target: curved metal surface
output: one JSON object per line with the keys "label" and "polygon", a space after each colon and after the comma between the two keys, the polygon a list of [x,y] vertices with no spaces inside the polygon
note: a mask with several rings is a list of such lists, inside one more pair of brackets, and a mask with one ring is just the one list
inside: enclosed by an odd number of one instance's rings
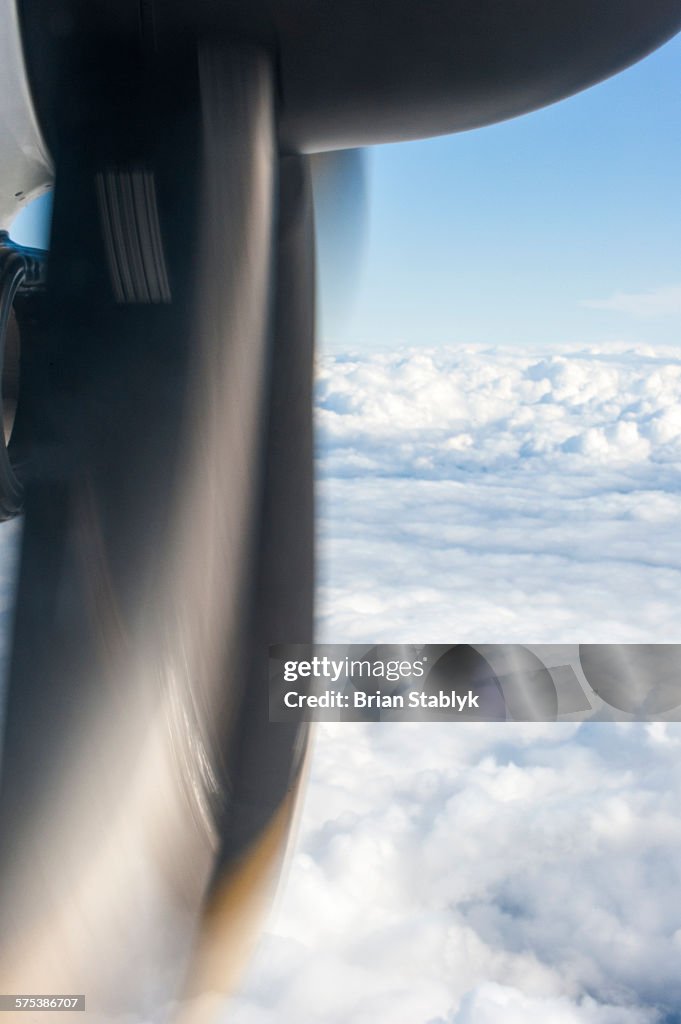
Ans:
{"label": "curved metal surface", "polygon": [[379,3],[302,0],[288,19],[281,13],[280,43],[283,99],[282,137],[286,145],[308,152],[414,139],[467,130],[511,118],[562,99],[618,71],[649,53],[681,28],[680,0],[598,0],[426,0],[401,0]]}
{"label": "curved metal surface", "polygon": [[7,230],[22,206],[50,187],[53,179],[53,166],[35,114],[25,66],[16,0],[0,0],[0,134],[0,231]]}
{"label": "curved metal surface", "polygon": [[222,0],[158,0],[140,5],[134,0],[54,0],[53,16],[46,20],[41,0],[22,0],[31,69],[45,123],[51,123],[50,52],[58,56],[69,46],[87,47],[87,40],[101,33],[116,47],[119,40],[142,38],[148,46],[162,47],[191,32],[257,40],[276,57],[281,142],[291,151],[311,152],[420,138],[470,129],[525,113],[581,90],[642,58],[681,29],[680,0],[377,0]]}

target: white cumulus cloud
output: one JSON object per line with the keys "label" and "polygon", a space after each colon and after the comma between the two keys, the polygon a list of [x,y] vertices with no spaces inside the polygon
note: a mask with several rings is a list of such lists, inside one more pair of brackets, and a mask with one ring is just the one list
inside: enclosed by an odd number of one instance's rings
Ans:
{"label": "white cumulus cloud", "polygon": [[[668,1024],[678,1023],[681,1004],[680,728],[673,724],[541,724],[331,723],[318,726],[302,818],[279,903],[240,991],[225,1012],[222,1024]],[[564,352],[458,350],[323,359],[318,378],[320,579],[318,639],[338,642],[677,641],[680,579],[681,359],[676,351],[611,349]]]}
{"label": "white cumulus cloud", "polygon": [[605,299],[586,300],[581,303],[585,307],[605,310],[646,318],[681,314],[681,284],[673,284],[652,289],[646,292],[636,293],[617,292]]}
{"label": "white cumulus cloud", "polygon": [[679,860],[681,780],[675,727],[665,727],[673,742],[660,741],[645,725],[516,726],[371,723],[320,725],[297,846],[279,904],[240,993],[224,1013],[224,1024],[488,1024],[540,1021],[552,1024],[664,1024],[681,1004],[678,938],[681,915]]}
{"label": "white cumulus cloud", "polygon": [[556,353],[520,350],[403,351],[388,355],[326,358],[321,364],[318,381],[320,582],[319,639],[334,642],[453,642],[461,638],[483,642],[674,642],[678,637],[677,594],[681,585],[681,488],[681,357],[680,352],[608,348]]}

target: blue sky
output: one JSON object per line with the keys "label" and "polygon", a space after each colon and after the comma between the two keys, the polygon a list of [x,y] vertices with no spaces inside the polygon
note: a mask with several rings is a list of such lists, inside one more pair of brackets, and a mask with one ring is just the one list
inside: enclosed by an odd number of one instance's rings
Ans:
{"label": "blue sky", "polygon": [[[387,349],[405,345],[478,344],[591,344],[616,341],[656,344],[678,344],[681,321],[681,205],[677,189],[681,176],[681,39],[680,35],[642,62],[586,92],[527,116],[476,131],[419,142],[377,147],[366,151],[366,219],[353,247],[333,244],[334,220],[326,216],[320,234],[320,344],[329,351]],[[13,236],[30,244],[39,244],[49,203],[37,203],[15,222]],[[594,309],[590,301],[616,307]]]}
{"label": "blue sky", "polygon": [[[341,276],[329,239],[334,225],[327,223],[321,239],[321,341],[329,350],[387,348],[403,344],[590,344],[616,340],[662,344],[676,343],[679,338],[681,205],[677,189],[681,176],[681,37],[676,38],[645,60],[612,79],[563,102],[513,121],[471,132],[421,142],[378,147],[367,152],[368,199],[360,283],[352,294],[333,285]],[[677,309],[676,314],[641,315],[585,306],[583,302],[609,300],[617,293],[635,296],[677,286],[643,306]]]}
{"label": "blue sky", "polygon": [[11,236],[18,244],[47,248],[49,243],[49,219],[52,202],[52,193],[47,193],[31,203],[21,211],[13,222],[10,231]]}

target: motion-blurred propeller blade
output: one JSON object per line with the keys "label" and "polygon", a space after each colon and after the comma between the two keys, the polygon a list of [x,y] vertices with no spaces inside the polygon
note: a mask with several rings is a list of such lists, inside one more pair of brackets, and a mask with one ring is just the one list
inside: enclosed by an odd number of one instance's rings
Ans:
{"label": "motion-blurred propeller blade", "polygon": [[313,189],[318,262],[324,298],[329,319],[337,323],[346,317],[356,296],[360,282],[368,227],[368,196],[369,160],[366,150],[351,149],[314,154],[310,159]]}

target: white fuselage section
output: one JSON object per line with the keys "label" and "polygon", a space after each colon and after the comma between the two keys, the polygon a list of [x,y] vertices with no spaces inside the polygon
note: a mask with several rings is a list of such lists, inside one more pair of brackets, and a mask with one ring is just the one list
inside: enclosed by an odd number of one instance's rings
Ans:
{"label": "white fuselage section", "polygon": [[15,0],[0,0],[0,230],[9,230],[13,219],[26,204],[51,187],[53,179],[53,164],[35,115],[25,66],[20,28]]}

